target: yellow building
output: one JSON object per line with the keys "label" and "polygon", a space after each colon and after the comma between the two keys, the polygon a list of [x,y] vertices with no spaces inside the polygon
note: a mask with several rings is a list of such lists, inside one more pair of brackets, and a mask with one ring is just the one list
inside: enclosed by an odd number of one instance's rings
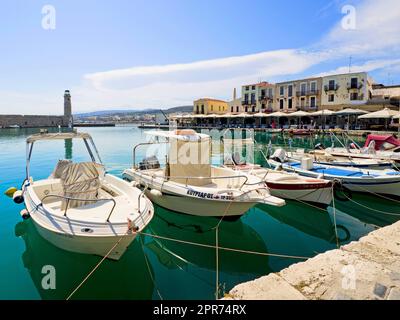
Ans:
{"label": "yellow building", "polygon": [[194,106],[193,113],[196,114],[224,114],[228,112],[228,103],[225,101],[216,99],[208,98],[203,98],[195,101],[194,102]]}

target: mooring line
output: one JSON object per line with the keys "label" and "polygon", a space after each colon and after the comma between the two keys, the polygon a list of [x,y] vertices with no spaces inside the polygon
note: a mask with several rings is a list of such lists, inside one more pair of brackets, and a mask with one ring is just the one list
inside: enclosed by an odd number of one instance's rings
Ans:
{"label": "mooring line", "polygon": [[99,267],[117,246],[128,233],[130,231],[128,230],[113,246],[107,253],[96,265],[87,275],[81,282],[70,294],[66,299],[67,301],[71,299],[71,298],[82,286],[91,276]]}

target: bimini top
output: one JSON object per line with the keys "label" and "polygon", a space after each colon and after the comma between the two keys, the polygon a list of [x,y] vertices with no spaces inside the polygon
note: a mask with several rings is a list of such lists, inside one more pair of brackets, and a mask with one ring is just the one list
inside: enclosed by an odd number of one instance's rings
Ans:
{"label": "bimini top", "polygon": [[78,138],[83,139],[91,139],[91,138],[90,134],[82,132],[67,132],[63,133],[40,133],[29,136],[26,141],[28,143],[32,143],[36,141],[45,140],[57,140],[74,139]]}
{"label": "bimini top", "polygon": [[381,150],[388,149],[400,146],[400,140],[395,138],[393,135],[381,135],[369,134],[365,143],[364,147],[368,147],[371,142],[374,141],[375,143],[375,150]]}
{"label": "bimini top", "polygon": [[146,134],[159,137],[163,137],[169,139],[173,139],[185,141],[199,141],[206,140],[210,139],[210,136],[205,134],[198,133],[195,131],[191,129],[183,129],[185,130],[164,131],[154,131],[156,130],[151,131],[147,131]]}

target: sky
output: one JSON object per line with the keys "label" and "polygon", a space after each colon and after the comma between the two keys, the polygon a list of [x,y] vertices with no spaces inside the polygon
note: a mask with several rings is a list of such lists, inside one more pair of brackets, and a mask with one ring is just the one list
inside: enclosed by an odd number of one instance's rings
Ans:
{"label": "sky", "polygon": [[62,114],[64,89],[71,90],[73,113],[109,109],[132,109],[165,108],[190,104],[202,96],[230,100],[235,86],[239,92],[242,84],[264,81],[276,82],[313,76],[348,72],[351,58],[351,71],[367,71],[377,83],[400,84],[400,0],[314,0],[310,1],[228,0],[115,0],[111,1],[77,0],[0,0],[0,114]]}

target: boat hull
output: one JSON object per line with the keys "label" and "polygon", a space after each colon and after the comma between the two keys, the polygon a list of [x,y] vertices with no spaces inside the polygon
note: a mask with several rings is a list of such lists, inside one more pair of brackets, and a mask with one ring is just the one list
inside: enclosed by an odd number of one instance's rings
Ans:
{"label": "boat hull", "polygon": [[108,259],[115,260],[119,260],[136,237],[135,233],[122,236],[94,237],[73,236],[68,234],[55,232],[43,227],[33,219],[35,228],[42,237],[53,245],[59,248],[67,251],[85,254],[91,254],[101,256],[107,256]]}
{"label": "boat hull", "polygon": [[298,184],[288,185],[273,183],[266,181],[267,185],[270,189],[270,193],[274,196],[281,198],[301,201],[313,203],[326,206],[330,204],[332,200],[332,188],[330,183],[320,184],[313,184],[309,185],[305,184]]}

